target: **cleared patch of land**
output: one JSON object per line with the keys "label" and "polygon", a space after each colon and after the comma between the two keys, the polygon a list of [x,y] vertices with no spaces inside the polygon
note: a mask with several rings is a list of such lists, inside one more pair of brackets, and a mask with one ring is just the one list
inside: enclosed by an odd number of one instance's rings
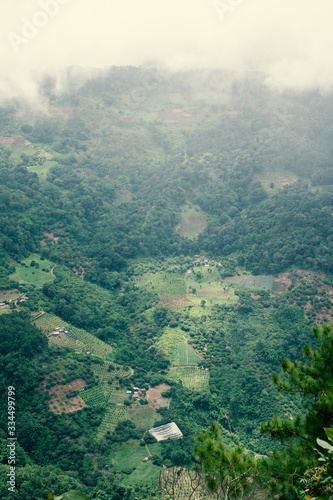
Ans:
{"label": "cleared patch of land", "polygon": [[188,389],[193,390],[199,392],[209,392],[209,371],[198,367],[189,367],[181,367],[171,368],[169,371],[169,376],[175,380],[182,382],[184,387]]}
{"label": "cleared patch of land", "polygon": [[153,290],[159,294],[163,294],[179,296],[186,296],[186,285],[184,279],[184,274],[175,272],[176,273],[164,272],[158,272],[156,273],[146,273],[141,276],[136,278],[136,284],[139,286],[145,286],[149,289]]}
{"label": "cleared patch of land", "polygon": [[160,300],[156,307],[169,307],[173,309],[179,309],[195,305],[195,303],[187,298],[186,295],[177,295],[163,294],[159,294]]}
{"label": "cleared patch of land", "polygon": [[6,290],[0,290],[0,302],[8,301],[13,301],[19,298],[22,294],[23,293],[16,289],[8,289]]}
{"label": "cleared patch of land", "polygon": [[252,289],[265,290],[269,291],[273,290],[274,286],[274,277],[264,275],[260,276],[244,275],[236,276],[225,278],[225,282],[230,284],[239,285]]}
{"label": "cleared patch of land", "polygon": [[117,406],[109,404],[108,408],[98,429],[97,436],[100,440],[101,439],[108,434],[112,434],[115,429],[120,421],[129,419],[128,411],[127,407],[117,405]]}
{"label": "cleared patch of land", "polygon": [[164,333],[157,344],[166,354],[170,360],[173,366],[181,366],[194,365],[200,362],[201,360],[200,356],[188,345],[188,338],[183,331],[177,328],[166,328]]}
{"label": "cleared patch of land", "polygon": [[45,259],[43,261],[38,254],[31,254],[29,257],[23,260],[19,263],[11,260],[11,264],[15,267],[15,271],[9,278],[22,284],[27,283],[35,285],[37,288],[41,288],[46,282],[52,282],[56,278],[52,275],[51,270],[55,264],[50,261]]}
{"label": "cleared patch of land", "polygon": [[[67,397],[67,394],[74,392],[82,391],[87,384],[82,378],[73,380],[69,383],[63,384],[59,384],[55,385],[48,389],[47,389],[52,398],[49,401],[49,407],[52,412],[56,414],[68,413],[72,413],[77,411],[81,409],[86,406],[84,400],[78,395]],[[41,385],[41,387],[45,392],[48,378]]]}
{"label": "cleared patch of land", "polygon": [[198,236],[207,226],[206,218],[204,213],[199,206],[195,205],[187,204],[182,209],[180,222],[176,227],[176,231],[179,235],[190,239],[195,240]]}
{"label": "cleared patch of land", "polygon": [[144,461],[148,454],[148,453],[145,447],[140,446],[138,441],[131,440],[121,445],[121,447],[110,455],[111,462],[115,472],[122,473],[123,477],[121,483],[123,486],[141,483],[150,483],[153,479],[157,479],[160,469],[161,468],[154,466],[150,461]]}
{"label": "cleared patch of land", "polygon": [[146,394],[146,398],[151,406],[155,409],[168,406],[168,399],[164,398],[162,395],[163,392],[165,392],[170,389],[170,385],[164,383],[153,387],[150,387]]}
{"label": "cleared patch of land", "polygon": [[[79,329],[65,322],[59,317],[52,314],[46,314],[32,322],[38,327],[48,336],[49,344],[52,345],[56,345],[64,347],[68,347],[80,353],[89,353],[104,359],[110,357],[112,350],[111,346],[110,346],[84,330]],[[68,333],[56,331],[56,328],[65,328]]]}

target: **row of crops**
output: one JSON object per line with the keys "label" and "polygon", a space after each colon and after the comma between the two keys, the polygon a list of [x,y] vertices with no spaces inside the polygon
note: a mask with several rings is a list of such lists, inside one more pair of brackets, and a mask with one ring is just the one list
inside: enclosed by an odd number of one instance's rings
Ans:
{"label": "row of crops", "polygon": [[182,381],[184,387],[199,392],[209,392],[209,370],[203,370],[197,367],[187,366],[189,367],[173,368],[169,371],[169,376],[175,380]]}
{"label": "row of crops", "polygon": [[112,347],[84,330],[76,328],[63,321],[61,318],[52,314],[47,314],[32,321],[37,327],[41,328],[44,333],[48,334],[57,328],[61,328],[63,327],[74,335],[71,337],[62,333],[56,336],[49,337],[49,345],[58,345],[70,348],[83,353],[90,352],[99,357],[104,359],[108,357],[112,351]]}
{"label": "row of crops", "polygon": [[125,420],[129,419],[128,410],[125,406],[120,406],[110,405],[104,416],[102,421],[99,427],[97,435],[98,439],[102,439],[109,431],[110,435],[115,429],[119,421]]}
{"label": "row of crops", "polygon": [[178,345],[177,350],[176,356],[176,360],[175,362],[176,366],[182,366],[197,365],[201,360],[201,359],[197,353],[185,342]]}

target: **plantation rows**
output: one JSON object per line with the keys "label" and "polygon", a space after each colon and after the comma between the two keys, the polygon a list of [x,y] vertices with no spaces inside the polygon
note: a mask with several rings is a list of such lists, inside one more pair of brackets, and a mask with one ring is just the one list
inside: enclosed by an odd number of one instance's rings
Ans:
{"label": "plantation rows", "polygon": [[180,366],[197,365],[201,360],[201,359],[190,346],[186,343],[183,343],[178,346],[177,351],[177,357],[176,366]]}
{"label": "plantation rows", "polygon": [[49,345],[58,345],[75,349],[76,351],[84,353],[89,352],[104,359],[111,353],[112,349],[109,345],[85,331],[72,326],[65,322],[60,318],[52,314],[48,314],[34,321],[34,323],[37,327],[41,328],[43,332],[47,334],[59,327],[64,327],[74,333],[75,337],[69,337],[65,334],[61,333],[59,336],[49,337]]}
{"label": "plantation rows", "polygon": [[110,363],[104,362],[103,364],[93,365],[92,369],[95,375],[99,378],[100,382],[115,382],[116,377],[129,377],[131,370],[127,369],[120,365],[112,364],[115,370],[109,371]]}
{"label": "plantation rows", "polygon": [[124,406],[117,406],[111,405],[105,414],[101,424],[100,424],[97,435],[98,438],[101,439],[106,435],[109,430],[110,434],[114,431],[119,421],[126,420],[129,418],[127,408]]}
{"label": "plantation rows", "polygon": [[109,393],[105,394],[107,387],[101,384],[98,384],[100,385],[85,390],[80,392],[81,397],[88,406],[95,406],[100,405],[106,402],[111,393],[111,387],[109,386],[108,392]]}
{"label": "plantation rows", "polygon": [[186,388],[199,392],[209,392],[209,371],[203,370],[199,368],[195,367],[183,367],[181,368],[171,369],[169,373],[171,378],[175,380],[180,380]]}

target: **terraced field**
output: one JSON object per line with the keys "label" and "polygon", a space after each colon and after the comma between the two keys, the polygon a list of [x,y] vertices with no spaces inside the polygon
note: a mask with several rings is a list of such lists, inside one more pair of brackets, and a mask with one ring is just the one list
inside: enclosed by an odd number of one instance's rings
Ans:
{"label": "terraced field", "polygon": [[203,370],[197,367],[178,367],[176,368],[171,368],[169,372],[169,376],[175,380],[182,382],[184,387],[199,392],[209,392],[209,370]]}
{"label": "terraced field", "polygon": [[85,331],[86,330],[79,329],[65,322],[60,318],[52,314],[47,314],[33,321],[36,326],[42,329],[44,333],[48,335],[57,328],[61,328],[63,327],[70,332],[74,333],[75,336],[70,337],[61,331],[59,335],[47,337],[50,345],[57,345],[73,349],[77,352],[84,353],[90,352],[90,353],[103,359],[110,357],[112,350],[111,346],[110,346],[94,336]]}
{"label": "terraced field", "polygon": [[84,402],[89,406],[96,406],[101,405],[106,403],[108,398],[110,395],[112,390],[110,386],[108,393],[107,390],[107,386],[100,384],[96,386],[82,391],[81,391],[80,395]]}
{"label": "terraced field", "polygon": [[109,431],[110,435],[115,429],[119,421],[126,420],[129,418],[128,411],[127,407],[124,406],[108,405],[108,409],[105,414],[101,424],[99,426],[97,435],[98,439],[102,439]]}

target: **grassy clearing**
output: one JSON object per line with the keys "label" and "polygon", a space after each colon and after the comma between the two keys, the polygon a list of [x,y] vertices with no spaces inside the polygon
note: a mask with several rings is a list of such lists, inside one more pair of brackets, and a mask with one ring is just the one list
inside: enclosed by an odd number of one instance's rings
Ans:
{"label": "grassy clearing", "polygon": [[188,297],[194,304],[199,305],[204,300],[207,306],[218,304],[223,305],[233,304],[237,302],[238,298],[227,283],[221,281],[221,266],[211,261],[208,263],[194,266],[186,277],[186,282],[188,290]]}
{"label": "grassy clearing", "polygon": [[154,426],[155,422],[159,421],[162,417],[151,407],[147,405],[142,405],[138,404],[134,405],[128,410],[129,418],[137,427],[143,429],[145,432]]}
{"label": "grassy clearing", "polygon": [[144,286],[155,291],[160,294],[177,295],[186,296],[186,285],[184,279],[184,274],[178,273],[173,273],[160,272],[156,273],[146,273],[141,276],[136,278],[136,284],[139,286]]}
{"label": "grassy clearing", "polygon": [[261,290],[267,290],[271,291],[274,287],[274,277],[265,275],[259,276],[245,275],[240,276],[235,276],[225,279],[224,281],[231,284],[243,286],[247,288]]}
{"label": "grassy clearing", "polygon": [[47,314],[32,322],[37,326],[42,329],[44,333],[48,334],[53,331],[58,327],[64,327],[74,333],[76,337],[68,337],[64,332],[57,336],[48,337],[50,345],[58,345],[71,348],[77,352],[84,353],[90,352],[95,355],[105,359],[111,356],[112,348],[107,344],[84,330],[75,327],[65,322],[59,317],[52,314]]}
{"label": "grassy clearing", "polygon": [[8,301],[13,301],[19,298],[22,294],[23,293],[16,289],[9,289],[7,290],[0,290],[0,302]]}
{"label": "grassy clearing", "polygon": [[169,376],[175,380],[182,382],[184,387],[188,389],[193,390],[199,392],[209,392],[209,370],[203,370],[197,367],[190,367],[175,368],[171,368],[169,372]]}
{"label": "grassy clearing", "polygon": [[8,308],[0,308],[0,315],[5,314],[7,314],[11,312],[12,311]]}
{"label": "grassy clearing", "polygon": [[140,446],[138,441],[131,440],[122,445],[118,450],[112,453],[111,458],[112,465],[115,471],[120,473],[124,471],[135,468],[131,474],[124,474],[121,484],[125,486],[141,483],[151,483],[152,479],[157,479],[160,469],[149,462],[144,462],[145,457],[147,457],[148,453],[145,447]]}
{"label": "grassy clearing", "polygon": [[261,183],[263,187],[266,191],[269,196],[271,196],[281,189],[288,185],[293,184],[298,181],[298,177],[292,173],[284,172],[268,172],[263,174],[259,174],[255,176]]}
{"label": "grassy clearing", "polygon": [[[37,254],[32,254],[27,258],[20,263],[13,261],[10,263],[15,266],[15,272],[9,276],[11,280],[17,281],[22,284],[27,283],[35,285],[37,288],[41,288],[46,282],[51,282],[54,280],[54,276],[50,272],[54,265],[55,264],[48,260],[41,260],[41,257]],[[38,269],[36,266],[31,267],[30,265],[32,261],[39,265]]]}
{"label": "grassy clearing", "polygon": [[204,213],[199,206],[190,204],[186,204],[182,209],[180,221],[176,228],[177,233],[181,236],[186,237],[194,241],[200,233],[203,232],[207,225],[206,218]]}
{"label": "grassy clearing", "polygon": [[45,181],[49,172],[51,168],[59,164],[58,163],[58,162],[50,160],[46,160],[42,165],[36,165],[29,167],[28,166],[28,171],[37,173],[38,177],[40,181]]}

